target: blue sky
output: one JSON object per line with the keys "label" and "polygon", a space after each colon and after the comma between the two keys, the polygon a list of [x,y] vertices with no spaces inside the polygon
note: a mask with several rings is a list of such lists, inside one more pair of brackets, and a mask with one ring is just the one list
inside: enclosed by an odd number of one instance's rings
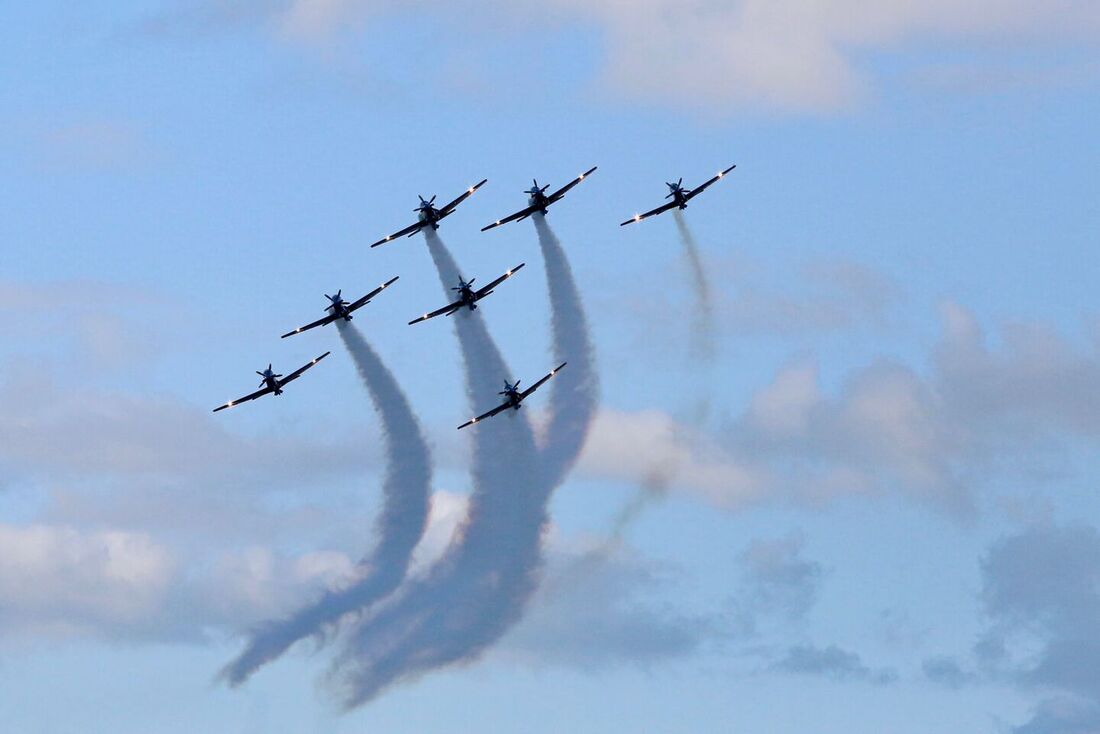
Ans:
{"label": "blue sky", "polygon": [[[1001,732],[1081,734],[1100,728],[1100,593],[1091,559],[1100,560],[1095,450],[1100,432],[1100,321],[1095,303],[1100,12],[1089,3],[986,0],[879,3],[733,0],[416,4],[361,0],[21,4],[0,28],[0,243],[0,711],[10,732],[552,731]],[[536,234],[526,221],[482,234],[479,227],[520,206],[532,176],[556,186],[595,164],[601,168],[550,213],[583,293],[598,355],[602,406],[577,469],[552,498],[544,582],[518,625],[474,664],[433,672],[343,715],[324,679],[331,650],[300,645],[235,691],[211,682],[254,624],[291,611],[340,579],[371,544],[381,471],[378,421],[337,336],[328,329],[280,342],[278,335],[318,314],[324,293],[366,291],[396,274],[402,279],[355,319],[406,390],[435,451],[437,504],[420,563],[441,548],[464,509],[468,444],[452,428],[468,416],[458,349],[446,324],[405,325],[441,297],[422,237],[371,250],[367,244],[407,223],[418,193],[447,200],[483,177],[490,181],[439,230],[467,275],[486,281],[521,261],[529,264],[482,309],[516,376],[529,380],[548,369],[548,304]],[[618,222],[661,201],[665,180],[701,181],[733,162],[739,168],[686,210],[714,297],[713,360],[692,356],[691,323],[698,304],[671,215],[621,229]],[[281,397],[211,417],[210,408],[254,386],[252,371],[272,362],[285,371],[330,348],[335,354]]]}

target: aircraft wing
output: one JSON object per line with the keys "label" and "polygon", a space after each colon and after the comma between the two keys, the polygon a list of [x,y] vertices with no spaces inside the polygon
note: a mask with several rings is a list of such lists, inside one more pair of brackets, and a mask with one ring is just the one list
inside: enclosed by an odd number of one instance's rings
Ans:
{"label": "aircraft wing", "polygon": [[360,308],[368,303],[376,296],[399,279],[399,275],[384,283],[366,295],[350,304],[347,308],[349,313]]}
{"label": "aircraft wing", "polygon": [[303,332],[332,322],[339,318],[334,312],[324,317],[304,326],[298,328],[282,335],[281,338],[286,338]]}
{"label": "aircraft wing", "polygon": [[581,182],[587,177],[597,170],[598,167],[594,167],[583,173],[566,185],[548,196],[551,202],[557,201],[561,198],[570,190]]}
{"label": "aircraft wing", "polygon": [[420,322],[443,315],[449,315],[462,306],[462,301],[458,300],[444,307],[432,312],[423,315],[409,322],[409,325],[413,325]]}
{"label": "aircraft wing", "polygon": [[545,376],[537,381],[521,393],[520,394],[520,400],[524,399],[537,390],[542,385],[556,375],[567,363],[565,361]]}
{"label": "aircraft wing", "polygon": [[540,209],[540,207],[534,206],[529,206],[525,208],[491,224],[481,229],[482,233],[507,223],[521,219],[529,216]]}
{"label": "aircraft wing", "polygon": [[475,293],[476,298],[480,300],[486,296],[497,286],[523,268],[526,263],[522,263],[506,272],[505,274],[479,289]]}
{"label": "aircraft wing", "polygon": [[643,214],[636,215],[620,224],[622,226],[641,221],[648,218],[665,212],[677,206],[676,202],[670,202]]}
{"label": "aircraft wing", "polygon": [[720,172],[700,186],[694,189],[686,195],[686,199],[690,200],[714,183],[725,176],[737,166],[733,165],[728,168]]}
{"label": "aircraft wing", "polygon": [[441,216],[445,216],[449,214],[461,203],[487,182],[487,179],[484,179],[475,185],[470,187],[461,195],[441,208],[439,210]]}
{"label": "aircraft wing", "polygon": [[422,229],[427,224],[424,222],[418,222],[388,236],[372,244],[371,247],[373,248],[389,242],[400,237],[414,234]]}
{"label": "aircraft wing", "polygon": [[241,403],[253,400],[270,393],[273,392],[273,388],[267,386],[240,398],[228,402],[214,409],[213,412],[218,412],[225,409],[234,407]]}
{"label": "aircraft wing", "polygon": [[506,410],[510,407],[510,403],[506,402],[489,411],[466,422],[458,427],[459,430],[496,415]]}
{"label": "aircraft wing", "polygon": [[306,371],[326,357],[330,354],[330,352],[326,352],[291,373],[279,381],[280,388],[285,385],[301,376]]}

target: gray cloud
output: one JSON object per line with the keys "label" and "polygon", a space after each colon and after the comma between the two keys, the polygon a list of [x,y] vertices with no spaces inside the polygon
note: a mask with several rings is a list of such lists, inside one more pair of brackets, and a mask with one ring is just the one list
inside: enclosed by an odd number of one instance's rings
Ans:
{"label": "gray cloud", "polygon": [[1094,442],[1100,437],[1100,404],[1080,397],[1100,393],[1100,357],[1094,344],[1080,344],[1043,326],[1010,324],[999,331],[1000,345],[994,349],[972,314],[956,304],[943,306],[943,336],[930,351],[930,366],[924,373],[896,360],[880,358],[849,373],[832,394],[825,391],[815,362],[802,359],[783,368],[750,398],[747,409],[713,433],[687,426],[658,411],[600,414],[580,468],[593,475],[637,482],[649,471],[662,470],[671,488],[691,491],[720,506],[734,510],[765,501],[787,500],[813,504],[851,495],[899,494],[964,519],[976,513],[979,492],[998,479],[1003,486],[1031,490],[1065,463],[1057,460],[1082,440]]}
{"label": "gray cloud", "polygon": [[964,670],[956,658],[949,656],[936,656],[925,660],[922,664],[922,672],[928,680],[948,687],[956,689],[975,681],[977,676]]}
{"label": "gray cloud", "polygon": [[1015,734],[1094,734],[1100,730],[1100,706],[1093,702],[1063,697],[1046,700],[1040,704],[1031,720],[1023,725],[1012,730]]}
{"label": "gray cloud", "polygon": [[895,682],[898,676],[895,671],[885,668],[873,669],[864,664],[859,655],[836,646],[818,647],[810,645],[797,645],[789,648],[783,657],[771,665],[771,670],[791,674],[822,676],[836,680],[851,680],[883,685]]}
{"label": "gray cloud", "polygon": [[820,564],[802,558],[803,542],[797,535],[777,540],[754,539],[740,557],[743,579],[736,604],[736,617],[743,632],[753,633],[762,619],[774,620],[785,627],[803,620],[816,601],[824,571]]}
{"label": "gray cloud", "polygon": [[1038,706],[1031,721],[1016,730],[1030,734],[1094,732],[1100,724],[1100,570],[1100,532],[1090,525],[1061,525],[1035,526],[1001,539],[993,545],[982,562],[982,601],[991,624],[974,653],[990,676],[1007,678],[1023,688],[1059,694]]}
{"label": "gray cloud", "polygon": [[690,655],[718,633],[716,620],[705,616],[689,616],[646,599],[650,594],[671,582],[667,575],[621,549],[608,554],[602,546],[579,556],[559,555],[552,564],[527,616],[502,643],[504,657],[535,666],[557,665],[592,670],[626,664],[645,666]]}

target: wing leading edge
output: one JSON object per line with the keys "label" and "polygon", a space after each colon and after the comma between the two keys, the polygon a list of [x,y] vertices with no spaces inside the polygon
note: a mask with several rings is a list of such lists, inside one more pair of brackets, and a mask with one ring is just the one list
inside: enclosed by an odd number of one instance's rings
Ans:
{"label": "wing leading edge", "polygon": [[[524,219],[538,211],[543,207],[532,205],[518,211],[482,228],[482,232],[488,231],[507,223]],[[547,198],[547,202],[544,206],[549,206],[561,200],[567,192],[577,185],[597,170],[598,166],[594,166],[574,179],[569,183],[553,193]]]}
{"label": "wing leading edge", "polygon": [[[352,313],[368,303],[376,296],[399,279],[398,275],[361,298],[353,302],[347,306],[347,313]],[[317,327],[329,324],[341,317],[334,312],[322,318],[282,335],[281,338],[285,338],[290,337]]]}
{"label": "wing leading edge", "polygon": [[[530,387],[518,394],[520,403],[558,373],[568,363],[564,362],[549,373],[537,381]],[[481,415],[471,419],[456,428],[459,430],[497,415],[513,406],[511,402],[507,401],[506,402]]]}
{"label": "wing leading edge", "polygon": [[[684,194],[684,200],[689,201],[713,184],[724,177],[737,167],[732,164],[730,167],[720,172],[699,186]],[[678,206],[677,202],[673,201],[652,210],[643,214],[638,214],[631,218],[621,223],[620,226],[625,226],[629,224],[635,223],[670,210]]]}
{"label": "wing leading edge", "polygon": [[[525,266],[525,263],[521,263],[490,283],[474,292],[474,302],[479,301],[489,295],[493,290],[497,286],[512,276]],[[460,309],[465,303],[460,299],[435,311],[427,313],[409,322],[409,326],[443,315],[451,315]]]}
{"label": "wing leading edge", "polygon": [[[264,387],[259,390],[237,399],[228,402],[214,409],[213,412],[217,412],[225,409],[234,407],[241,403],[251,401],[270,393],[274,392],[275,388],[269,387]],[[281,388],[299,377],[305,372],[330,354],[330,351],[325,353],[307,363],[277,382],[279,388]]]}

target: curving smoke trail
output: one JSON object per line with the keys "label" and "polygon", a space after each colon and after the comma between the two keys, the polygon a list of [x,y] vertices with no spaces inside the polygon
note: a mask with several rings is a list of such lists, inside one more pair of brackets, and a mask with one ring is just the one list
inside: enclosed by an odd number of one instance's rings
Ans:
{"label": "curving smoke trail", "polygon": [[569,361],[569,367],[560,373],[551,384],[551,396],[549,401],[550,419],[541,452],[544,470],[548,483],[552,487],[560,483],[572,467],[585,443],[598,403],[598,379],[596,374],[595,355],[584,309],[571,267],[560,242],[542,214],[536,213],[533,218],[544,260],[551,306],[552,348],[555,363]]}
{"label": "curving smoke trail", "polygon": [[714,312],[709,283],[705,273],[698,247],[682,212],[677,209],[673,213],[691,274],[697,299],[697,313],[693,328],[693,349],[695,356],[708,361],[713,360],[715,353]]}
{"label": "curving smoke trail", "polygon": [[[386,687],[444,665],[471,662],[519,619],[525,603],[534,592],[541,563],[541,535],[547,521],[546,502],[550,486],[543,478],[531,426],[522,412],[512,411],[477,426],[473,432],[473,490],[468,515],[442,558],[421,578],[408,582],[400,593],[356,626],[330,673],[348,709],[367,702]],[[511,375],[479,312],[462,311],[453,317],[464,360],[467,391],[473,411],[483,410],[499,401],[499,385]],[[460,276],[457,266],[435,231],[425,233],[446,296]]]}
{"label": "curving smoke trail", "polygon": [[317,602],[282,620],[271,623],[255,632],[244,651],[221,672],[231,685],[239,685],[263,665],[277,658],[296,642],[310,636],[319,637],[332,628],[347,614],[366,608],[392,592],[405,577],[413,550],[424,532],[428,514],[432,467],[430,454],[418,422],[392,374],[356,328],[338,319],[337,328],[371,396],[375,409],[381,417],[386,453],[386,470],[383,484],[384,506],[378,521],[379,544],[359,564],[354,581],[346,588],[328,591]]}

